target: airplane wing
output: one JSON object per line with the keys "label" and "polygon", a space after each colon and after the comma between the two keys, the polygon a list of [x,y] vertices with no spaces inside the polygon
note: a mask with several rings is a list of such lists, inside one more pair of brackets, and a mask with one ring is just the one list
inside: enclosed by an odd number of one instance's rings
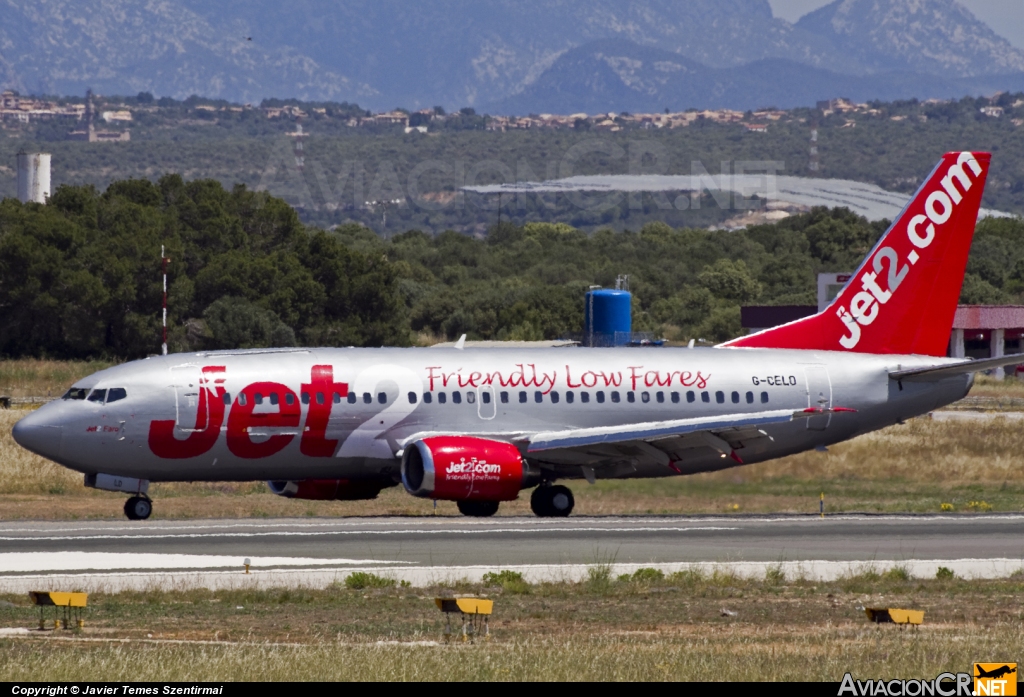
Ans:
{"label": "airplane wing", "polygon": [[[721,457],[729,457],[743,465],[739,451],[754,441],[772,438],[763,428],[771,425],[789,423],[796,420],[855,410],[839,407],[830,409],[778,410],[664,421],[531,433],[514,433],[472,434],[478,437],[488,437],[516,444],[526,451],[531,460],[549,468],[572,467],[574,472],[601,471],[605,477],[621,467],[632,469],[641,465],[662,465],[679,473],[676,464],[684,460],[693,450],[701,448],[715,452]],[[394,444],[398,452],[415,440],[451,433],[418,432]]]}
{"label": "airplane wing", "polygon": [[792,410],[777,411],[730,415],[721,417],[706,417],[605,427],[599,427],[538,433],[530,437],[527,452],[534,453],[563,448],[580,447],[637,440],[652,441],[679,436],[700,431],[712,431],[723,429],[754,428],[765,425],[792,421],[795,415]]}
{"label": "airplane wing", "polygon": [[771,438],[763,428],[773,424],[788,423],[798,419],[851,410],[842,408],[828,409],[811,408],[805,411],[779,410],[730,415],[536,433],[527,437],[527,454],[540,464],[556,467],[584,467],[584,473],[598,471],[606,472],[605,476],[620,467],[633,468],[642,465],[662,465],[679,473],[677,464],[685,460],[688,452],[700,448],[716,451],[720,457],[730,457],[739,463],[743,462],[738,452],[754,441]]}
{"label": "airplane wing", "polygon": [[937,380],[947,377],[988,370],[1011,365],[1024,364],[1024,354],[977,360],[968,360],[958,363],[939,365],[929,367],[890,372],[889,378],[900,381],[930,381]]}

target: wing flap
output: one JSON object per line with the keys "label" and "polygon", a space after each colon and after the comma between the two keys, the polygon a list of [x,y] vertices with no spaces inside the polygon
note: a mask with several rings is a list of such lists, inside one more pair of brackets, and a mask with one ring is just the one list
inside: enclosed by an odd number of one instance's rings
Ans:
{"label": "wing flap", "polygon": [[[704,432],[714,434],[722,430],[744,429],[745,433],[766,425],[790,422],[799,415],[790,410],[773,411],[644,423],[537,433],[530,438],[527,452],[536,453],[558,449],[583,447],[635,441],[653,442],[675,438],[693,433]],[[721,434],[714,437],[721,438]]]}

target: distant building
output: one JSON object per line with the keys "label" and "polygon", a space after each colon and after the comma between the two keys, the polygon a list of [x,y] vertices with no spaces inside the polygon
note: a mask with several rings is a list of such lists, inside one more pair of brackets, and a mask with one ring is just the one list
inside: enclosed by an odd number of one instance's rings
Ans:
{"label": "distant building", "polygon": [[119,110],[117,111],[106,111],[102,112],[101,117],[105,122],[130,122],[133,120],[131,112],[128,110]]}
{"label": "distant building", "polygon": [[395,111],[379,114],[373,117],[373,121],[379,124],[386,125],[399,125],[403,127],[408,127],[409,123],[409,115],[399,111]]}
{"label": "distant building", "polygon": [[130,131],[121,132],[111,131],[96,131],[94,122],[95,112],[92,93],[89,89],[86,94],[86,102],[83,115],[86,125],[86,129],[73,131],[68,134],[68,140],[87,142],[130,142]]}

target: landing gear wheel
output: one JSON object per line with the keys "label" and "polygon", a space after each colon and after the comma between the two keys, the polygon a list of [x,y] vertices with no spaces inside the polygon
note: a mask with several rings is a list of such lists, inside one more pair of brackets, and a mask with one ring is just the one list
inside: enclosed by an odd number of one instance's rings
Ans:
{"label": "landing gear wheel", "polygon": [[463,515],[473,517],[490,517],[496,514],[499,508],[499,502],[495,501],[458,501],[457,506],[459,510]]}
{"label": "landing gear wheel", "polygon": [[538,517],[568,517],[574,508],[574,498],[570,489],[562,485],[550,486],[543,485],[536,488],[531,497],[531,508]]}
{"label": "landing gear wheel", "polygon": [[145,520],[149,518],[152,512],[152,501],[146,497],[135,496],[128,499],[124,506],[124,510],[125,514],[129,520]]}

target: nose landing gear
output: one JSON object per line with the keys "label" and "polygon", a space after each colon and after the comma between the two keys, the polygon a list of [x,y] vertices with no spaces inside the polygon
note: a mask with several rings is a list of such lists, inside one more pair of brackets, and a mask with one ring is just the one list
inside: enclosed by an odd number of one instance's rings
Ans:
{"label": "nose landing gear", "polygon": [[531,508],[538,517],[568,517],[574,508],[574,498],[570,489],[564,486],[558,485],[541,484],[534,491],[531,497]]}
{"label": "nose landing gear", "polygon": [[126,517],[130,520],[145,520],[149,518],[152,512],[152,501],[146,496],[133,496],[127,500],[124,506],[124,510]]}

